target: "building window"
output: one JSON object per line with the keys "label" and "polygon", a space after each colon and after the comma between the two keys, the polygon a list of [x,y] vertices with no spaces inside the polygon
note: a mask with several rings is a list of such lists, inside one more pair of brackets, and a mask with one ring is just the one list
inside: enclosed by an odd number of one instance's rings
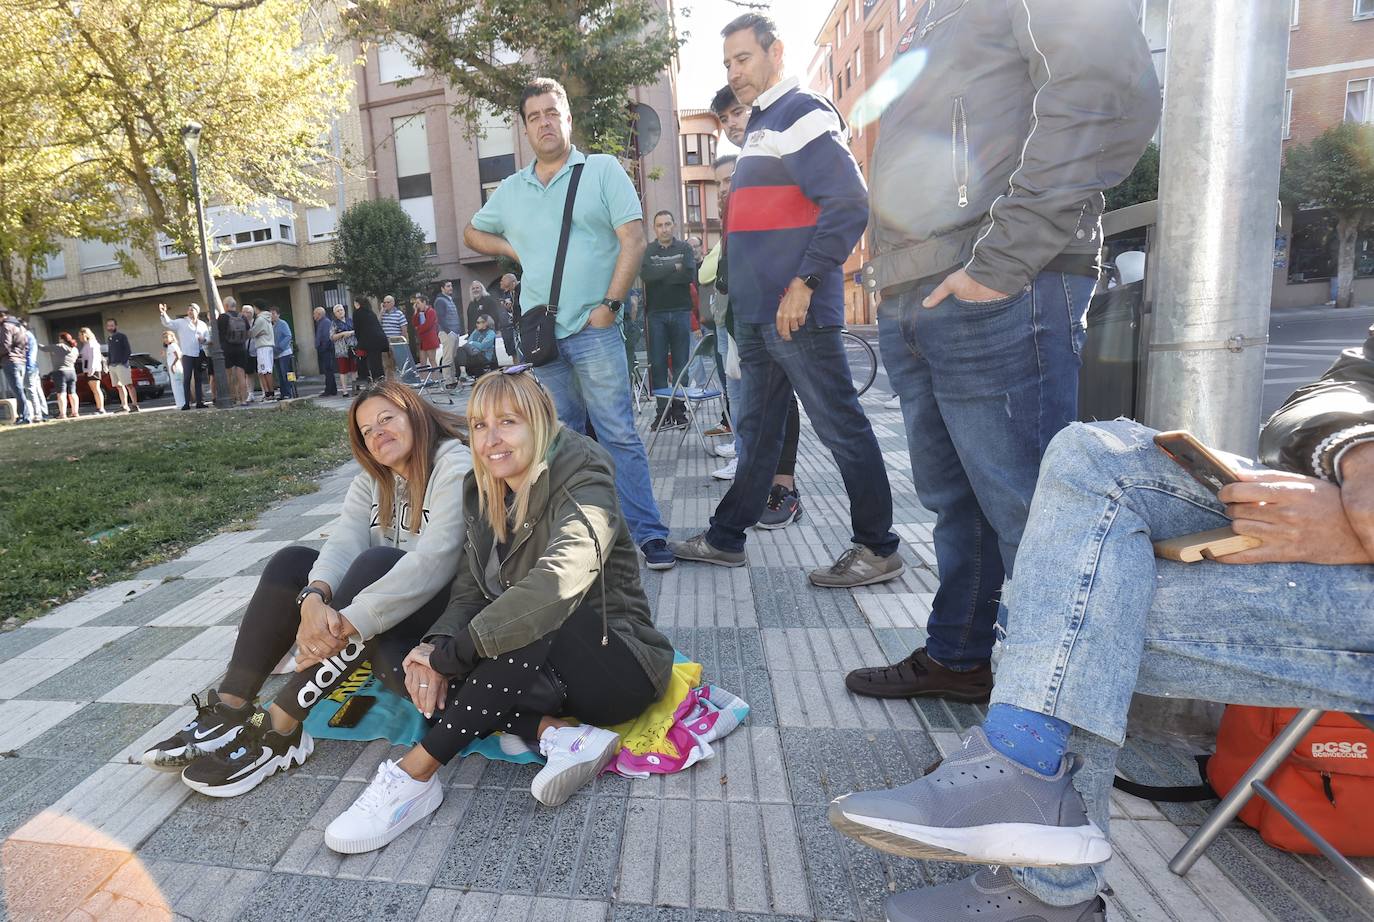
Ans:
{"label": "building window", "polygon": [[64,277],[66,273],[64,252],[60,250],[45,261],[39,272],[39,277],[44,280],[51,280]]}
{"label": "building window", "polygon": [[843,93],[842,81],[838,78],[835,79],[835,88],[834,97],[836,101],[841,100]]}
{"label": "building window", "polygon": [[897,18],[899,23],[906,14],[907,6],[907,0],[897,0]]}
{"label": "building window", "polygon": [[698,225],[702,223],[701,188],[699,184],[692,183],[687,185],[685,190],[686,198],[685,221],[686,225]]}
{"label": "building window", "polygon": [[479,180],[483,205],[501,181],[515,172],[514,142],[514,128],[495,109],[484,107],[481,115],[480,132],[477,141]]}
{"label": "building window", "polygon": [[880,25],[876,32],[877,53],[877,57],[880,61],[884,57],[886,44],[885,31],[885,25]]}
{"label": "building window", "polygon": [[78,254],[81,272],[98,271],[117,267],[119,265],[116,245],[94,240],[87,240],[83,239],[78,242]]}
{"label": "building window", "polygon": [[852,72],[851,65],[846,64],[844,85],[846,90],[852,86]]}
{"label": "building window", "polygon": [[1295,29],[1299,27],[1300,13],[1300,0],[1292,0],[1290,15],[1290,28]]}
{"label": "building window", "polygon": [[1291,125],[1293,101],[1293,90],[1289,89],[1285,91],[1283,122],[1282,139],[1288,139],[1291,135]]}
{"label": "building window", "polygon": [[333,307],[340,304],[348,305],[348,291],[339,280],[310,283],[309,287],[311,307],[321,306],[332,312]]}
{"label": "building window", "polygon": [[1371,89],[1374,79],[1366,78],[1358,80],[1352,80],[1347,83],[1347,88],[1344,118],[1345,122],[1361,123],[1374,121],[1374,106],[1370,105]]}
{"label": "building window", "polygon": [[384,43],[377,47],[378,79],[380,84],[393,83],[404,80],[410,80],[423,75],[423,70],[415,64],[409,52],[403,45],[396,43]]}
{"label": "building window", "polygon": [[[206,209],[207,235],[211,237],[212,251],[240,248],[275,242],[295,243],[294,220],[295,207],[291,202],[279,199],[266,201],[240,212],[224,206],[213,206]],[[181,259],[185,256],[176,244],[160,232],[157,236],[158,253],[163,260]]]}
{"label": "building window", "polygon": [[862,68],[863,48],[861,43],[854,56],[854,71],[855,77],[861,79],[862,73]]}
{"label": "building window", "polygon": [[696,166],[702,164],[701,135],[685,135],[683,138],[684,160],[683,161],[685,166]]}
{"label": "building window", "polygon": [[336,236],[338,211],[333,205],[323,207],[314,207],[306,209],[306,223],[308,239],[313,242],[332,238]]}
{"label": "building window", "polygon": [[1353,19],[1361,19],[1374,18],[1374,0],[1354,0],[1354,6]]}
{"label": "building window", "polygon": [[429,247],[429,253],[432,255],[437,252],[437,237],[434,202],[433,196],[428,196],[402,199],[399,203],[412,219],[425,232],[425,240]]}

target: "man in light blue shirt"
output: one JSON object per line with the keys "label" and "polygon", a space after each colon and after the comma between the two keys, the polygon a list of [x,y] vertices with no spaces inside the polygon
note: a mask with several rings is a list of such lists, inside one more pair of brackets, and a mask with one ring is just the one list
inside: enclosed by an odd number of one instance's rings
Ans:
{"label": "man in light blue shirt", "polygon": [[272,307],[271,312],[274,334],[274,351],[276,371],[281,395],[288,399],[295,398],[294,340],[290,325],[282,318],[278,308]]}
{"label": "man in light blue shirt", "polygon": [[617,491],[628,525],[650,568],[667,569],[675,563],[652,491],[646,452],[635,428],[624,345],[618,324],[621,303],[637,274],[645,247],[641,205],[629,177],[614,156],[584,154],[571,145],[572,118],[565,89],[553,79],[541,78],[530,83],[521,95],[520,116],[536,159],[529,166],[506,178],[464,231],[464,242],[477,252],[514,259],[522,265],[521,300],[526,310],[548,302],[562,219],[572,168],[584,163],[577,193],[557,315],[558,358],[536,370],[539,378],[553,395],[562,423],[585,434],[588,420],[615,463]]}

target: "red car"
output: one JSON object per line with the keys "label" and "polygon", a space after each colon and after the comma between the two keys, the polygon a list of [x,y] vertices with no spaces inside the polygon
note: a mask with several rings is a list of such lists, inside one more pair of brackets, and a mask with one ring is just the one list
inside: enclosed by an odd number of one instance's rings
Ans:
{"label": "red car", "polygon": [[[157,382],[153,370],[136,354],[130,361],[132,379],[139,398],[162,396],[165,391],[165,386]],[[94,404],[94,398],[88,385],[89,377],[84,371],[77,374],[77,391],[80,404]],[[109,371],[104,371],[101,376],[101,384],[106,396],[107,404],[112,400],[118,403],[118,394],[114,386]],[[52,403],[55,399],[53,395],[54,390],[53,375],[49,373],[41,377],[45,397]]]}

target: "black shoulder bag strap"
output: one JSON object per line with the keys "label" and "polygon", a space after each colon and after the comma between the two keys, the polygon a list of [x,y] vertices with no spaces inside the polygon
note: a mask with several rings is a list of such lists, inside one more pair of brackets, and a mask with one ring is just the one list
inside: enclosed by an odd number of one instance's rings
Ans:
{"label": "black shoulder bag strap", "polygon": [[565,202],[548,303],[524,312],[517,325],[520,332],[521,350],[526,360],[536,366],[542,366],[558,358],[556,320],[563,276],[570,236],[577,187],[585,164],[580,162],[572,167]]}
{"label": "black shoulder bag strap", "polygon": [[585,162],[572,166],[565,202],[549,297],[549,305],[556,310],[560,301],[562,280],[570,236],[575,199]]}

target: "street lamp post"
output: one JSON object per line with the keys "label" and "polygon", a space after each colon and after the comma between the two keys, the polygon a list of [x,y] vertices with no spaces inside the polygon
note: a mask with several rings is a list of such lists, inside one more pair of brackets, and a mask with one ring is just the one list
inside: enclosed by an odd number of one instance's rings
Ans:
{"label": "street lamp post", "polygon": [[182,127],[181,136],[190,157],[193,190],[197,221],[203,290],[210,333],[209,351],[214,382],[214,405],[218,408],[230,408],[235,404],[224,362],[224,357],[218,329],[218,317],[223,309],[213,275],[198,168],[198,154],[202,128],[199,123],[191,122]]}

